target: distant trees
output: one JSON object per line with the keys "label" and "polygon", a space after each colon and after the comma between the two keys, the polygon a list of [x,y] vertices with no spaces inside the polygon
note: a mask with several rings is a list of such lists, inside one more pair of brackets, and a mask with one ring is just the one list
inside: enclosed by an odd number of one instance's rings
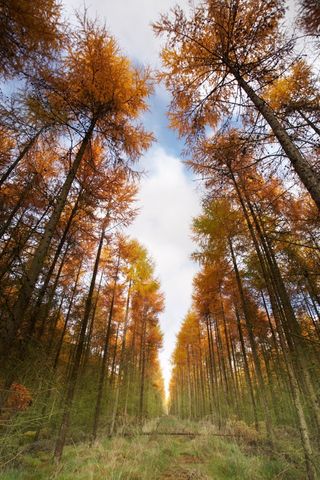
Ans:
{"label": "distant trees", "polygon": [[[317,276],[318,266],[312,263],[312,247],[305,244],[296,231],[290,232],[290,240],[286,237],[274,238],[275,225],[283,225],[288,195],[283,193],[281,203],[283,208],[276,213],[276,204],[260,211],[263,198],[249,198],[246,190],[245,208],[252,207],[243,214],[240,200],[209,200],[205,202],[203,214],[194,220],[194,230],[200,249],[195,255],[202,267],[194,282],[193,310],[187,316],[177,340],[171,389],[171,411],[181,416],[196,419],[210,414],[219,426],[232,416],[254,423],[259,429],[259,420],[264,419],[271,442],[273,427],[280,423],[298,424],[305,453],[309,478],[314,478],[313,448],[311,439],[319,435],[318,403],[317,394],[319,371],[316,360],[319,354],[319,319],[317,313],[320,305],[312,300],[312,294],[305,293],[308,289],[305,278]],[[298,249],[302,258],[310,252],[311,264],[302,266],[297,277],[291,268],[290,252],[292,247]],[[250,174],[250,192],[255,191],[254,180]]]}
{"label": "distant trees", "polygon": [[[60,429],[55,449],[55,458],[60,460],[68,429],[76,385],[80,376],[92,368],[90,351],[97,352],[101,359],[97,376],[96,397],[93,403],[94,410],[91,442],[96,439],[101,419],[104,415],[105,392],[113,400],[109,408],[110,434],[114,431],[115,425],[121,412],[126,417],[130,410],[130,415],[143,419],[150,413],[156,414],[162,412],[162,380],[158,360],[158,353],[162,343],[162,335],[159,329],[158,314],[163,310],[163,301],[158,282],[152,278],[153,268],[144,249],[136,242],[119,237],[113,247],[107,247],[108,257],[104,262],[101,257],[105,232],[103,228],[96,256],[94,268],[81,322],[65,395],[63,413]],[[99,296],[93,303],[93,295],[96,287],[103,303],[99,306]],[[100,264],[102,268],[99,286],[95,285]],[[139,303],[143,306],[143,311],[139,310]],[[106,276],[105,286],[101,281]]]}
{"label": "distant trees", "polygon": [[[204,177],[207,190],[203,205],[203,214],[194,220],[194,233],[200,248],[193,256],[202,264],[202,270],[195,280],[194,308],[204,335],[209,336],[207,340],[208,356],[204,358],[208,372],[212,375],[211,386],[213,405],[207,404],[207,413],[214,411],[220,425],[222,416],[228,417],[231,411],[242,419],[246,415],[240,406],[242,393],[238,394],[236,405],[231,404],[237,388],[247,391],[245,405],[250,401],[252,408],[252,420],[258,428],[259,406],[262,410],[269,438],[272,442],[272,425],[280,421],[293,422],[290,418],[280,420],[277,403],[282,396],[284,405],[288,403],[287,392],[293,404],[305,454],[309,478],[315,478],[311,437],[319,435],[319,407],[317,393],[319,372],[314,362],[319,354],[318,334],[319,326],[319,300],[313,301],[315,292],[320,291],[317,279],[319,251],[312,241],[319,237],[319,221],[317,211],[306,197],[302,208],[309,212],[306,217],[295,210],[301,202],[288,193],[281,180],[266,178],[258,171],[249,148],[245,152],[239,146],[241,142],[236,130],[216,136],[215,143],[202,141],[189,164]],[[304,235],[298,226],[301,221],[306,221]],[[308,424],[308,411],[314,419],[313,425]],[[233,332],[234,337],[228,338],[228,328]],[[223,392],[223,397],[217,398],[217,390]],[[245,384],[239,387],[241,377]],[[242,358],[237,368],[237,359]],[[292,260],[296,264],[292,271]]]}

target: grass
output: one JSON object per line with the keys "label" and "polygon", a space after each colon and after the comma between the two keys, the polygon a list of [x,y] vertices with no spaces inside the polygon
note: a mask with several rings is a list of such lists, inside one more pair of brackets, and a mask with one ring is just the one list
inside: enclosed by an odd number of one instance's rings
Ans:
{"label": "grass", "polygon": [[[59,465],[54,464],[50,454],[46,452],[39,452],[31,454],[25,454],[15,460],[15,464],[0,474],[1,480],[151,480],[211,480],[301,480],[305,478],[301,453],[287,438],[271,452],[261,438],[246,428],[244,437],[238,440],[215,436],[216,431],[212,425],[179,421],[171,417],[164,417],[160,422],[154,421],[145,426],[144,431],[191,431],[203,434],[195,437],[176,437],[161,435],[104,438],[91,448],[85,443],[66,447],[62,461]],[[290,456],[280,453],[285,450],[290,452]],[[284,434],[278,438],[285,438]]]}

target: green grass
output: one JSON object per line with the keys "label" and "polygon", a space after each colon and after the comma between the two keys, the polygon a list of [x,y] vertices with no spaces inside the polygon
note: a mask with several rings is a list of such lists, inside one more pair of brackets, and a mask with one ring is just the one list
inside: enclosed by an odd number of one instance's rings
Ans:
{"label": "green grass", "polygon": [[[192,438],[154,435],[150,436],[136,436],[128,438],[119,437],[101,439],[92,449],[85,443],[66,447],[60,465],[53,464],[50,453],[40,452],[18,456],[12,467],[0,474],[1,480],[150,480],[172,479],[183,480],[270,480],[301,480],[305,478],[302,454],[288,439],[273,452],[268,451],[266,444],[251,431],[246,431],[246,435],[240,440],[214,436],[215,428],[208,424],[193,424],[168,417],[162,419],[160,423],[156,421],[145,426],[144,431],[152,431],[156,428],[160,431],[195,431],[203,434]],[[280,452],[284,449],[290,453],[285,455]]]}

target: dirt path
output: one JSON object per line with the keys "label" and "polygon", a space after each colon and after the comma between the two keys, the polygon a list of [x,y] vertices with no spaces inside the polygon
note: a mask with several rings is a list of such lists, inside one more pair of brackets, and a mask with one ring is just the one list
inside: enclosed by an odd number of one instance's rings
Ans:
{"label": "dirt path", "polygon": [[193,455],[187,454],[181,454],[168,469],[161,475],[161,480],[206,480],[210,478],[204,473],[200,469],[202,462],[198,457]]}
{"label": "dirt path", "polygon": [[[198,436],[199,431],[194,428],[188,427],[173,417],[166,416],[161,418],[154,431],[154,436],[161,445],[163,433],[168,433],[168,438],[171,438],[171,453],[173,453],[172,460],[169,465],[160,476],[160,480],[206,480],[210,478],[207,474],[203,472],[203,459],[198,455],[192,452],[193,448],[192,441]],[[194,433],[194,436],[188,435]],[[174,434],[171,437],[170,433]],[[178,433],[182,435],[176,435]]]}

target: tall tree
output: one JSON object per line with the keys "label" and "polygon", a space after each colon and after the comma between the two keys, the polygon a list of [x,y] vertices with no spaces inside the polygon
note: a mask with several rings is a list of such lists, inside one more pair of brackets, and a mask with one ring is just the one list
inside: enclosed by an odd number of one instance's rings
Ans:
{"label": "tall tree", "polygon": [[163,49],[162,56],[164,70],[160,74],[173,96],[170,113],[171,125],[188,138],[190,143],[209,128],[216,129],[222,123],[225,129],[232,124],[236,113],[240,113],[243,122],[247,113],[253,109],[257,112],[252,129],[254,134],[260,117],[268,125],[291,164],[293,168],[319,208],[320,208],[320,178],[316,168],[305,155],[299,144],[293,140],[286,125],[268,103],[264,100],[261,89],[275,81],[285,70],[294,47],[294,41],[284,39],[280,26],[285,11],[283,2],[276,0],[261,1],[233,0],[209,0],[202,3],[194,9],[189,19],[179,6],[173,10],[172,17],[165,15],[153,27],[157,34],[164,34],[168,36],[167,46]]}
{"label": "tall tree", "polygon": [[133,161],[149,146],[152,136],[144,131],[142,126],[136,123],[137,116],[146,109],[145,97],[150,93],[149,73],[133,68],[125,57],[119,54],[115,40],[104,30],[85,20],[80,31],[74,33],[69,53],[63,60],[64,68],[50,79],[53,88],[52,103],[58,102],[61,112],[72,112],[74,130],[80,129],[80,144],[73,159],[44,230],[42,238],[36,247],[33,256],[21,281],[21,287],[15,305],[7,322],[6,330],[2,336],[2,354],[10,350],[27,306],[31,299],[45,260],[55,231],[83,159],[90,146],[91,140],[95,132],[102,138],[106,146],[105,154],[107,165],[115,161],[119,161],[119,155],[123,156],[121,160],[127,164]]}

